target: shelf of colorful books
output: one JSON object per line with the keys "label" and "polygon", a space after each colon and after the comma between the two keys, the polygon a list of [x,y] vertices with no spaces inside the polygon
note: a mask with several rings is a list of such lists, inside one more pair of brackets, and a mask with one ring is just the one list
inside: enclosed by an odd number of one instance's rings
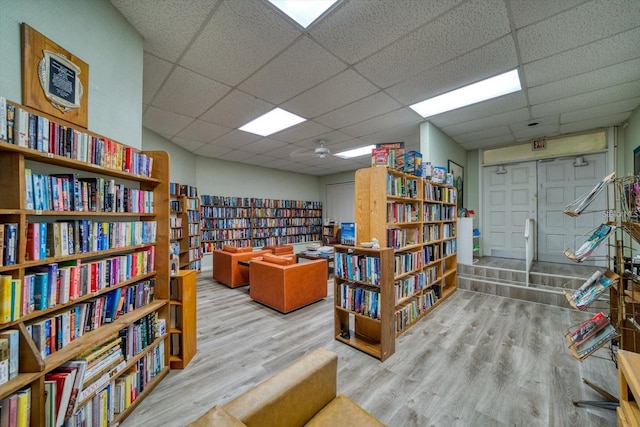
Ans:
{"label": "shelf of colorful books", "polygon": [[335,245],[334,274],[335,315],[334,330],[336,340],[343,342],[363,351],[381,360],[385,360],[395,352],[395,342],[393,332],[394,283],[393,268],[394,258],[393,249],[372,249]]}
{"label": "shelf of colorful books", "polygon": [[[32,109],[7,102],[7,136],[15,139],[0,142],[0,226],[2,253],[0,257],[0,348],[10,340],[10,365],[17,367],[6,382],[0,384],[0,400],[27,388],[31,396],[30,417],[32,425],[45,425],[46,404],[45,375],[63,370],[65,364],[107,337],[129,328],[149,314],[163,322],[168,319],[169,234],[155,230],[169,230],[169,157],[167,152],[138,150],[82,129],[78,129]],[[132,292],[152,282],[154,300],[143,305],[136,303],[116,315],[116,295]],[[168,353],[153,353],[168,367]],[[90,307],[102,314],[98,321],[89,314]],[[80,318],[91,319],[86,333],[84,322],[80,331]],[[169,339],[165,333],[159,340],[162,347]]]}
{"label": "shelf of colorful books", "polygon": [[147,382],[144,386],[143,390],[139,391],[134,400],[130,404],[130,406],[125,408],[122,412],[115,414],[113,419],[111,421],[111,425],[118,425],[123,420],[137,407],[139,403],[143,401],[147,396],[162,380],[169,372],[169,367],[165,367]]}

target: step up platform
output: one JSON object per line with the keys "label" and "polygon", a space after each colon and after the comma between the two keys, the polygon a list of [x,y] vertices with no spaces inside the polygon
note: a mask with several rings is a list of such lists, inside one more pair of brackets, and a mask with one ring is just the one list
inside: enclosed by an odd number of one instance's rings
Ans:
{"label": "step up platform", "polygon": [[[525,261],[493,257],[481,257],[478,262],[471,265],[458,264],[458,278],[457,285],[458,289],[464,289],[487,294],[495,295],[572,309],[563,292],[577,289],[597,270],[606,270],[602,267],[554,263],[534,262],[529,277],[528,285],[525,268]],[[609,295],[607,291],[602,296],[583,311],[594,312],[609,309]]]}

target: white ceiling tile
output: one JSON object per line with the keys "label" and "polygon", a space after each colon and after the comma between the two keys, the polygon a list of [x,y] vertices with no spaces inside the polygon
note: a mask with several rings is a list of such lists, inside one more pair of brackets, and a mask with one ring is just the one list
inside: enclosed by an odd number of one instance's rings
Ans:
{"label": "white ceiling tile", "polygon": [[266,162],[271,162],[269,161],[277,160],[275,158],[264,154],[260,154],[240,161],[241,163],[246,164],[263,167]]}
{"label": "white ceiling tile", "polygon": [[391,127],[408,123],[418,123],[423,120],[423,119],[412,110],[406,108],[402,108],[395,111],[370,119],[358,123],[353,125],[342,128],[341,131],[354,137],[358,137],[375,133],[387,129]]}
{"label": "white ceiling tile", "polygon": [[144,38],[144,50],[159,57],[172,61],[177,60],[201,25],[216,6],[219,1],[203,0],[192,0],[185,2],[146,0],[109,0],[119,10]]}
{"label": "white ceiling tile", "polygon": [[343,106],[372,94],[378,90],[375,86],[351,69],[348,69],[325,81],[288,101],[282,105],[283,108],[298,115],[311,119],[335,109]]}
{"label": "white ceiling tile", "polygon": [[519,140],[528,139],[533,139],[543,137],[549,137],[558,135],[559,130],[560,126],[556,123],[557,124],[541,125],[529,128],[517,129],[513,131],[513,135]]}
{"label": "white ceiling tile", "polygon": [[638,46],[640,46],[640,27],[632,30],[601,40],[524,65],[524,72],[527,84],[531,86],[536,86],[606,67],[618,63],[638,58]]}
{"label": "white ceiling tile", "polygon": [[219,158],[219,156],[223,155],[233,150],[227,147],[218,146],[211,144],[206,144],[201,147],[195,150],[194,149],[194,153],[198,155],[213,158]]}
{"label": "white ceiling tile", "polygon": [[513,69],[518,66],[518,59],[513,38],[508,35],[493,42],[444,63],[431,68],[407,79],[387,89],[387,93],[405,105],[409,105],[441,94],[478,81]]}
{"label": "white ceiling tile", "polygon": [[342,3],[336,13],[331,14],[311,28],[310,33],[312,37],[347,63],[353,64],[402,37],[407,33],[432,20],[457,4],[462,0],[394,0],[393,2],[379,1],[350,1]]}
{"label": "white ceiling tile", "polygon": [[[527,106],[525,94],[521,91],[461,108],[446,113],[426,118],[441,129],[451,125],[461,123],[499,114],[519,110]],[[526,118],[518,120],[526,120]]]}
{"label": "white ceiling tile", "polygon": [[[618,1],[591,1],[537,23],[521,29],[517,33],[522,59],[525,63],[530,62],[579,47],[591,42],[597,41],[638,26],[640,19],[640,3],[636,0],[620,0]],[[584,25],[587,21],[591,25]]]}
{"label": "white ceiling tile", "polygon": [[232,86],[237,85],[265,64],[275,55],[295,40],[302,33],[261,1],[224,1],[182,58],[181,65],[214,79]]}
{"label": "white ceiling tile", "polygon": [[218,157],[218,158],[222,160],[229,161],[238,162],[249,159],[256,156],[254,154],[239,150],[233,150]]}
{"label": "white ceiling tile", "polygon": [[332,129],[313,121],[306,121],[294,126],[286,129],[277,133],[270,135],[271,138],[281,141],[291,143],[311,138],[317,137],[332,131]]}
{"label": "white ceiling tile", "polygon": [[631,82],[574,96],[532,106],[531,110],[533,118],[542,117],[555,114],[560,114],[566,111],[573,111],[598,106],[607,103],[616,102],[614,101],[640,96],[640,81]]}
{"label": "white ceiling tile", "polygon": [[512,123],[527,120],[529,117],[529,113],[527,108],[519,108],[472,120],[459,122],[446,126],[441,126],[435,120],[431,121],[444,132],[452,136],[469,133],[496,127],[506,126]]}
{"label": "white ceiling tile", "polygon": [[205,144],[201,142],[188,139],[178,138],[180,137],[173,137],[175,138],[171,138],[171,141],[177,145],[191,152],[193,152],[204,146]]}
{"label": "white ceiling tile", "polygon": [[154,132],[166,135],[174,136],[192,122],[194,118],[192,118],[151,106],[143,113],[143,126],[154,131]]}
{"label": "white ceiling tile", "polygon": [[198,117],[226,94],[232,88],[181,67],[177,67],[171,74],[163,86],[154,98],[152,104],[153,105],[168,111],[180,112],[181,114],[193,117]]}
{"label": "white ceiling tile", "polygon": [[289,144],[271,139],[267,138],[264,138],[249,144],[243,146],[241,150],[257,154],[268,153],[276,149],[284,147],[289,145]]}
{"label": "white ceiling tile", "polygon": [[509,5],[511,9],[516,28],[520,28],[550,17],[584,2],[584,0],[564,0],[560,1],[556,0],[510,0]]}
{"label": "white ceiling tile", "polygon": [[598,105],[592,108],[588,108],[562,113],[560,117],[563,124],[573,122],[581,121],[589,119],[593,119],[605,116],[609,116],[624,113],[631,113],[640,103],[640,97],[636,97],[621,101],[605,104]]}
{"label": "white ceiling tile", "polygon": [[503,0],[472,0],[461,5],[442,15],[436,20],[409,34],[404,38],[390,45],[354,66],[357,70],[379,87],[386,88],[422,71],[450,60],[510,33],[510,26],[506,8]]}
{"label": "white ceiling tile", "polygon": [[460,144],[466,143],[482,139],[492,138],[498,136],[512,136],[511,132],[508,126],[498,126],[476,131],[469,133],[457,135],[453,139]]}
{"label": "white ceiling tile", "polygon": [[240,89],[273,104],[279,104],[314,86],[346,68],[345,64],[308,37],[302,37],[240,85]]}
{"label": "white ceiling tile", "polygon": [[579,132],[598,129],[622,124],[625,121],[629,118],[630,114],[628,113],[621,113],[609,116],[605,116],[586,120],[577,122],[566,123],[561,125],[560,129],[562,134]]}
{"label": "white ceiling tile", "polygon": [[212,123],[216,123],[231,128],[237,128],[262,115],[273,109],[274,105],[263,101],[245,93],[234,89],[212,107],[200,116],[201,119]]}
{"label": "white ceiling tile", "polygon": [[144,60],[143,71],[144,75],[143,82],[143,104],[149,104],[156,93],[169,74],[169,73],[174,64],[149,54],[145,52],[143,62]]}
{"label": "white ceiling tile", "polygon": [[179,133],[175,136],[178,138],[188,139],[204,143],[209,142],[231,131],[231,129],[229,128],[206,122],[201,120],[195,120]]}
{"label": "white ceiling tile", "polygon": [[595,90],[630,82],[636,80],[640,80],[640,58],[616,64],[590,72],[576,75],[568,78],[552,82],[539,86],[533,87],[528,90],[529,99],[532,104],[538,104],[579,94],[584,92],[586,88],[590,90]]}
{"label": "white ceiling tile", "polygon": [[253,142],[258,140],[262,138],[261,136],[246,132],[238,130],[234,130],[212,141],[211,143],[217,146],[219,146],[236,149]]}
{"label": "white ceiling tile", "polygon": [[381,91],[375,94],[346,106],[333,111],[316,118],[316,121],[326,126],[337,129],[374,117],[384,114],[397,109],[402,106],[386,94]]}
{"label": "white ceiling tile", "polygon": [[300,149],[296,146],[291,144],[277,149],[272,150],[268,155],[273,156],[280,158],[289,162],[294,162],[298,160],[293,157],[293,153],[298,153]]}
{"label": "white ceiling tile", "polygon": [[[360,139],[365,142],[373,144],[388,142],[401,141],[405,141],[405,149],[407,149],[407,141],[416,136],[419,142],[419,134],[420,123],[414,124],[407,124],[383,130],[379,132],[361,137]],[[419,150],[419,143],[416,147],[411,149]]]}
{"label": "white ceiling tile", "polygon": [[560,116],[558,114],[545,117],[529,120],[518,122],[513,122],[508,125],[510,130],[514,132],[517,132],[521,130],[533,128],[540,126],[558,126],[560,122]]}

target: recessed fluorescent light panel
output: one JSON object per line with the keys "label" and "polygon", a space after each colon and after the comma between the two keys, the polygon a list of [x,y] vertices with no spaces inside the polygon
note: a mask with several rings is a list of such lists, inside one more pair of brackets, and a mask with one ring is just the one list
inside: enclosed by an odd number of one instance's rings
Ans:
{"label": "recessed fluorescent light panel", "polygon": [[299,24],[305,29],[334,4],[338,1],[336,0],[268,0],[275,6]]}
{"label": "recessed fluorescent light panel", "polygon": [[372,150],[375,148],[375,144],[363,147],[357,148],[337,153],[334,155],[344,158],[353,158],[362,156],[367,155],[371,155]]}
{"label": "recessed fluorescent light panel", "polygon": [[275,108],[275,109],[255,119],[239,128],[239,130],[252,133],[263,136],[267,136],[297,124],[306,120],[306,119],[279,108]]}
{"label": "recessed fluorescent light panel", "polygon": [[505,73],[473,84],[472,84],[438,96],[409,106],[424,118],[466,106],[521,90],[519,75],[517,69]]}

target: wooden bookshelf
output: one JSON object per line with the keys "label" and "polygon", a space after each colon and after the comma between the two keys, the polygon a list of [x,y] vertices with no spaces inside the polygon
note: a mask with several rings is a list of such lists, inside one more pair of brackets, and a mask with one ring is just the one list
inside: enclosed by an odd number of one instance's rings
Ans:
{"label": "wooden bookshelf", "polygon": [[216,249],[220,249],[225,245],[232,245],[238,247],[256,247],[322,241],[322,206],[320,202],[309,201],[268,199],[202,195],[201,200],[202,224],[202,237],[203,249],[206,254]]}
{"label": "wooden bookshelf", "polygon": [[235,197],[202,195],[201,200],[202,234],[202,245],[204,253],[211,253],[216,249],[221,249],[226,244],[238,247],[248,247],[252,245],[251,240],[251,198]]}
{"label": "wooden bookshelf", "polygon": [[199,197],[195,196],[187,196],[185,200],[186,208],[187,230],[187,243],[188,251],[184,261],[185,269],[200,271],[201,269],[202,247],[201,243],[202,239],[200,227],[201,217]]}
{"label": "wooden bookshelf", "polygon": [[171,322],[169,326],[169,331],[171,344],[170,363],[172,369],[184,369],[191,360],[197,351],[197,323],[196,319],[197,307],[196,284],[197,272],[194,270],[180,270],[177,275],[171,276],[170,287],[170,302]]}
{"label": "wooden bookshelf", "polygon": [[[336,292],[348,277],[339,277],[337,263],[341,253],[366,253],[373,250],[361,247],[362,243],[369,242],[376,237],[382,249],[379,256],[370,255],[380,260],[379,305],[381,309],[378,328],[370,319],[359,321],[367,333],[356,333],[348,339],[340,336],[340,325],[345,319],[344,309],[336,302],[336,339],[351,345],[383,360],[392,355],[396,346],[387,342],[390,330],[394,340],[454,292],[457,287],[457,266],[456,191],[454,187],[436,183],[382,166],[356,170],[355,195],[355,217],[357,226],[356,247],[336,246]],[[368,339],[358,339],[361,335]]]}
{"label": "wooden bookshelf", "polygon": [[201,216],[200,207],[200,202],[197,193],[197,188],[189,185],[174,182],[170,183],[171,205],[171,225],[170,234],[172,246],[172,253],[178,255],[178,260],[179,269],[187,269],[200,271],[201,267],[202,250],[201,243],[202,239],[200,221]]}
{"label": "wooden bookshelf", "polygon": [[[334,245],[334,290],[335,312],[334,331],[335,339],[358,349],[383,361],[395,352],[394,310],[393,287],[393,272],[394,254],[392,249],[371,249],[339,245]],[[367,302],[377,299],[379,309],[376,314],[357,308],[354,295],[355,291],[368,292]],[[361,262],[369,266],[355,272],[361,266]],[[370,280],[372,276],[378,278]]]}
{"label": "wooden bookshelf", "polygon": [[619,405],[616,409],[617,412],[618,426],[636,426],[640,425],[640,410],[638,406],[638,399],[640,399],[640,355],[637,353],[620,349],[618,353],[619,394]]}
{"label": "wooden bookshelf", "polygon": [[[168,334],[160,332],[162,323],[168,323],[169,309],[169,216],[169,157],[166,152],[137,150],[74,126],[32,109],[9,102],[17,110],[22,109],[32,116],[36,126],[44,119],[49,120],[49,128],[59,139],[43,143],[40,132],[32,133],[20,142],[0,141],[0,223],[17,223],[15,264],[0,266],[0,274],[9,276],[22,286],[33,271],[55,263],[61,269],[64,261],[76,261],[80,264],[103,263],[110,266],[111,275],[86,279],[83,283],[96,289],[84,288],[67,301],[52,298],[45,308],[39,310],[19,305],[10,320],[0,324],[0,331],[15,330],[19,331],[19,375],[0,385],[0,400],[28,387],[31,393],[30,414],[31,426],[45,425],[45,375],[123,330],[142,320],[155,323],[149,326],[156,336],[148,337],[149,344],[126,361],[127,369],[143,358],[149,359],[149,374],[144,391],[131,406],[110,421],[112,425],[127,417],[135,407],[169,371]],[[65,335],[59,342],[49,342],[49,351],[40,348],[31,335],[34,324],[65,315],[85,303],[146,281],[152,285],[152,300],[95,327],[72,338],[68,330],[61,329]],[[25,169],[41,175],[77,174],[79,178],[103,179],[126,190],[113,192],[115,199],[102,200],[94,210],[37,209],[31,206],[27,191],[35,191],[25,175]],[[45,229],[56,223],[67,223],[69,233],[78,230],[73,239],[68,235],[66,249],[68,253],[56,254],[51,239],[47,239],[47,250],[33,259],[28,258],[27,228],[30,223],[46,223]],[[153,196],[146,209],[133,206],[132,196],[138,190]],[[84,223],[108,232],[86,240],[79,235]],[[69,187],[62,187],[57,200],[71,209],[75,209]],[[142,272],[120,263],[116,274],[115,257],[123,261],[130,258]],[[106,243],[97,249],[82,246],[86,243]],[[124,371],[119,371],[110,379],[115,381]],[[110,205],[119,199],[120,207]]]}

